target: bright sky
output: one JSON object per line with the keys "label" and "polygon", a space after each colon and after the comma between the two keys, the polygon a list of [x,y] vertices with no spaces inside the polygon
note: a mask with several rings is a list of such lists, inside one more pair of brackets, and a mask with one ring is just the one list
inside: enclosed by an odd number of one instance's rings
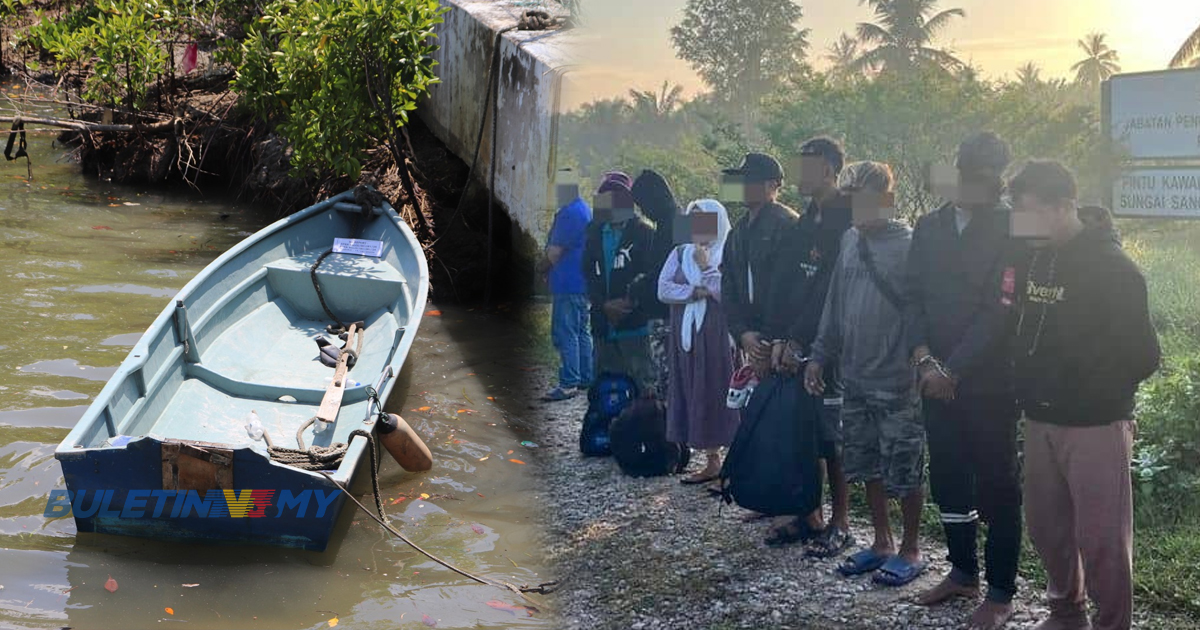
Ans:
{"label": "bright sky", "polygon": [[[961,7],[968,17],[956,20],[942,35],[940,43],[993,76],[1011,75],[1023,63],[1033,61],[1043,68],[1043,76],[1067,76],[1071,65],[1084,57],[1075,42],[1091,31],[1107,32],[1109,45],[1119,52],[1123,72],[1164,69],[1182,42],[1200,23],[1200,0],[942,0],[941,8]],[[590,64],[570,73],[572,88],[565,104],[571,106],[599,98],[623,95],[631,88],[656,89],[666,80],[684,85],[689,95],[703,86],[688,64],[675,59],[668,29],[681,21],[686,0],[584,0],[586,45],[580,53]],[[804,13],[800,26],[810,29],[810,56],[821,65],[828,46],[844,32],[853,34],[857,22],[871,20],[871,10],[856,0],[798,0]]]}

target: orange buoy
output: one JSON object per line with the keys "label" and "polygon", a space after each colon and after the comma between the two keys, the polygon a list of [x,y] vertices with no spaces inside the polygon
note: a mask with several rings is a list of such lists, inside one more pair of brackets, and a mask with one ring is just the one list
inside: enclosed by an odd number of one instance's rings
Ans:
{"label": "orange buoy", "polygon": [[412,428],[398,415],[388,413],[386,419],[378,423],[378,433],[380,441],[400,466],[405,470],[411,472],[429,471],[432,467],[433,461],[431,452],[427,446]]}

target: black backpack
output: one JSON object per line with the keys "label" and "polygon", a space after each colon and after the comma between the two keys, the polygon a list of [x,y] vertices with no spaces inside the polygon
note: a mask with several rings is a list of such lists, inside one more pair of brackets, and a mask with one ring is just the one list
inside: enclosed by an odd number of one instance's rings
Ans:
{"label": "black backpack", "polygon": [[720,473],[722,496],[726,504],[736,502],[739,506],[770,516],[809,514],[819,506],[821,499],[821,477],[818,458],[818,419],[824,401],[803,391],[800,378],[772,375],[764,379],[753,392]]}
{"label": "black backpack", "polygon": [[639,396],[639,389],[635,381],[627,375],[612,373],[601,373],[588,392],[589,405],[583,420],[580,436],[580,450],[586,456],[606,456],[611,454],[609,432],[612,421]]}
{"label": "black backpack", "polygon": [[681,473],[690,461],[690,450],[686,445],[667,441],[665,408],[658,402],[651,399],[639,399],[625,409],[619,417],[613,421],[610,427],[610,439],[612,455],[624,473],[634,477],[647,477]]}

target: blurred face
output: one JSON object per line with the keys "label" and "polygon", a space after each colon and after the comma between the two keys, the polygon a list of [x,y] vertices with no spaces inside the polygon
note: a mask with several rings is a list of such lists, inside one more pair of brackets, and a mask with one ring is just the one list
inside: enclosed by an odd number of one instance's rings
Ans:
{"label": "blurred face", "polygon": [[932,193],[945,200],[953,203],[964,210],[987,209],[994,208],[1000,201],[1000,187],[996,181],[987,178],[961,172],[953,164],[941,163],[931,166],[929,173],[929,188]]}
{"label": "blurred face", "polygon": [[742,204],[752,207],[757,207],[776,200],[782,183],[780,180],[755,181],[747,181],[745,177],[740,175],[723,174],[721,179],[719,200],[724,204]]}
{"label": "blurred face", "polygon": [[715,242],[718,237],[718,215],[714,213],[704,212],[694,212],[689,215],[691,218],[691,242],[698,245],[709,245]]}
{"label": "blurred face", "polygon": [[616,207],[615,195],[611,192],[604,192],[595,194],[593,200],[594,216],[595,220],[601,223],[622,224],[635,216],[635,211],[631,208],[622,208]]}
{"label": "blurred face", "polygon": [[777,180],[767,180],[769,181],[747,182],[744,187],[745,203],[751,206],[760,206],[767,203],[772,202],[776,199],[779,185]]}
{"label": "blurred face", "polygon": [[561,208],[573,202],[579,195],[579,188],[578,184],[572,184],[560,183],[555,186],[555,193],[556,207]]}
{"label": "blurred face", "polygon": [[981,178],[964,174],[959,171],[956,193],[952,198],[959,207],[965,209],[973,209],[982,208],[987,209],[994,208],[1000,201],[998,186],[994,182]]}
{"label": "blurred face", "polygon": [[822,156],[801,156],[799,163],[798,188],[800,193],[807,196],[813,196],[825,191],[834,185],[836,178],[832,167]]}
{"label": "blurred face", "polygon": [[852,207],[852,220],[855,227],[862,231],[871,231],[880,229],[888,224],[895,216],[895,202],[893,193],[879,193],[871,191],[856,191],[851,193]]}
{"label": "blurred face", "polygon": [[1014,199],[1014,206],[1010,221],[1010,233],[1015,238],[1029,240],[1034,247],[1044,247],[1051,244],[1064,242],[1073,236],[1079,220],[1073,201],[1065,201],[1057,204],[1045,202],[1034,195],[1026,193],[1018,196]]}

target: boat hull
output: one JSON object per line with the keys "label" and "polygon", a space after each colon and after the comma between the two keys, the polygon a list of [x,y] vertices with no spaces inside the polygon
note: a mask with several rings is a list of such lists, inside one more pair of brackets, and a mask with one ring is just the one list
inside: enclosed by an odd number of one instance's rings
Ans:
{"label": "boat hull", "polygon": [[[182,541],[268,545],[326,551],[338,528],[339,519],[352,505],[334,482],[356,491],[369,485],[371,444],[359,431],[374,436],[375,422],[411,347],[426,300],[428,279],[423,250],[405,223],[386,202],[370,216],[351,211],[349,191],[266,227],[221,256],[184,287],[153,323],[56,452],[68,489],[51,497],[46,516],[73,516],[78,531]],[[315,339],[330,321],[311,282],[310,267],[337,237],[383,241],[379,257],[334,254],[323,259],[317,274],[328,306],[344,321],[366,321],[365,345],[349,375],[336,421],[327,428],[318,423],[296,434],[315,414],[334,371],[320,363]],[[264,442],[251,437],[244,426],[249,417],[257,417],[276,447],[347,445],[341,462],[324,472],[304,470],[273,459]]]}

